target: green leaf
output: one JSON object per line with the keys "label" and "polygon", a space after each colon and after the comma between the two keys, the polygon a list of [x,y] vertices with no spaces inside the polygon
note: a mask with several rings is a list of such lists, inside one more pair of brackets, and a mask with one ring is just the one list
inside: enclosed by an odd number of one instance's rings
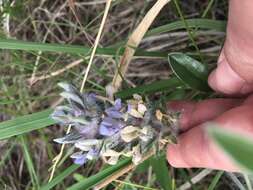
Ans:
{"label": "green leaf", "polygon": [[60,183],[67,177],[71,175],[71,173],[72,173],[80,167],[80,165],[72,164],[72,165],[59,174],[57,177],[53,178],[53,180],[47,184],[43,186],[40,190],[49,190],[56,186],[56,185]]}
{"label": "green leaf", "polygon": [[176,78],[170,78],[172,79],[163,80],[154,82],[150,84],[138,86],[138,87],[126,89],[119,92],[115,94],[116,97],[123,98],[123,99],[126,98],[130,97],[134,94],[136,93],[141,95],[144,94],[146,95],[152,93],[160,91],[167,90],[171,88],[176,88],[174,87],[182,86],[182,82]]}
{"label": "green leaf", "polygon": [[160,185],[164,190],[172,190],[172,181],[171,177],[169,173],[166,159],[164,155],[158,155],[160,156],[156,156],[152,157],[150,162],[154,171],[156,178]]}
{"label": "green leaf", "polygon": [[214,140],[235,162],[236,163],[244,170],[248,172],[253,173],[253,159],[252,161],[253,155],[253,141],[251,136],[251,138],[243,135],[239,133],[233,132],[227,129],[217,128],[219,127],[216,127],[212,126],[208,128],[208,131],[210,135]]}
{"label": "green leaf", "polygon": [[46,127],[55,123],[56,122],[49,117],[52,112],[52,110],[50,109],[48,110],[47,110],[19,117],[18,117],[14,119],[3,122],[0,123],[0,140],[4,139],[17,135],[23,134],[28,132]]}
{"label": "green leaf", "polygon": [[68,188],[66,189],[69,190],[78,190],[89,189],[93,187],[95,185],[104,180],[115,172],[118,171],[130,163],[131,163],[131,158],[128,158],[121,161],[117,164],[113,166],[111,166],[96,174],[90,177],[79,182]]}
{"label": "green leaf", "polygon": [[204,91],[210,91],[210,89],[208,85],[207,80],[209,72],[207,67],[203,64],[189,56],[185,54],[181,53],[172,53],[168,55],[168,60],[171,67],[171,68],[177,77],[190,87],[197,90]]}

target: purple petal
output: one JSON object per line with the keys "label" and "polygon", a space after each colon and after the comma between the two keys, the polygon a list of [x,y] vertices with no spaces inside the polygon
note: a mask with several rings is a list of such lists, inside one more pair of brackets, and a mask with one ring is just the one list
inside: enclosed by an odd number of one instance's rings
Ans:
{"label": "purple petal", "polygon": [[85,164],[87,160],[86,157],[82,157],[74,159],[74,163],[80,165],[81,165]]}
{"label": "purple petal", "polygon": [[114,106],[116,110],[120,110],[122,108],[121,99],[116,99],[115,101],[115,105]]}
{"label": "purple petal", "polygon": [[76,125],[75,127],[78,132],[85,138],[94,138],[98,133],[98,129],[99,127],[97,119],[93,119],[90,123],[90,124],[86,126],[87,125]]}
{"label": "purple petal", "polygon": [[102,125],[101,125],[99,129],[99,133],[104,136],[111,136],[118,132],[119,130],[120,129],[115,128]]}
{"label": "purple petal", "polygon": [[112,126],[114,122],[114,120],[113,119],[109,117],[105,117],[101,123],[101,125],[108,126]]}
{"label": "purple petal", "polygon": [[109,108],[105,110],[106,114],[110,117],[119,119],[122,118],[123,114],[117,110],[113,107]]}
{"label": "purple petal", "polygon": [[99,155],[99,150],[94,148],[93,148],[88,151],[90,152],[88,152],[86,157],[88,158],[86,159],[94,159],[98,157]]}
{"label": "purple petal", "polygon": [[82,111],[80,110],[75,110],[74,112],[74,116],[77,117],[81,116],[82,115]]}
{"label": "purple petal", "polygon": [[82,165],[87,162],[86,154],[82,154],[81,152],[77,152],[75,153],[70,156],[73,160],[75,164]]}
{"label": "purple petal", "polygon": [[124,123],[122,121],[110,118],[111,117],[108,117],[104,118],[100,125],[99,132],[102,135],[106,136],[110,136],[116,133],[122,128],[124,127]]}
{"label": "purple petal", "polygon": [[132,108],[132,107],[129,103],[127,107],[127,112],[131,112]]}

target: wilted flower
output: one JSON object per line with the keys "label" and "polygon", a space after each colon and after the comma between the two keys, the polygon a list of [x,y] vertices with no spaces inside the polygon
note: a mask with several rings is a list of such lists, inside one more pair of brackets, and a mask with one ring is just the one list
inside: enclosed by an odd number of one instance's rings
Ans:
{"label": "wilted flower", "polygon": [[98,158],[103,157],[106,162],[110,164],[116,164],[118,160],[121,156],[125,156],[132,157],[132,161],[136,164],[140,162],[144,153],[157,143],[164,132],[164,128],[162,122],[162,113],[153,109],[145,103],[140,95],[134,95],[132,99],[126,101],[125,105],[121,99],[117,99],[112,103],[93,93],[81,93],[72,85],[64,83],[60,83],[59,86],[66,90],[60,94],[68,101],[67,105],[57,107],[51,117],[62,125],[70,125],[74,128],[70,133],[63,137],[54,140],[55,142],[63,144],[73,144],[79,151],[71,155],[71,157],[76,164],[83,164],[90,160],[98,159]]}

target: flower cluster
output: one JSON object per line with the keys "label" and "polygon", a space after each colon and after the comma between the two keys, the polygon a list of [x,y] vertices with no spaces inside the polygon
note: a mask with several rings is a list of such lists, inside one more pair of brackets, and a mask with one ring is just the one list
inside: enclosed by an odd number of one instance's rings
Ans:
{"label": "flower cluster", "polygon": [[106,99],[93,93],[81,93],[72,85],[64,83],[60,83],[59,86],[65,90],[60,95],[69,101],[67,105],[57,107],[52,115],[52,118],[62,125],[71,125],[73,128],[70,133],[63,137],[54,140],[55,142],[63,144],[73,144],[79,151],[71,155],[71,156],[76,164],[84,164],[89,160],[93,160],[101,157],[108,163],[113,165],[117,163],[118,159],[122,156],[132,157],[132,161],[136,164],[140,162],[144,153],[157,143],[162,131],[163,131],[162,116],[160,112],[156,110],[154,110],[143,101],[141,96],[135,94],[132,99],[126,101],[124,104],[121,99],[117,99],[113,102]]}

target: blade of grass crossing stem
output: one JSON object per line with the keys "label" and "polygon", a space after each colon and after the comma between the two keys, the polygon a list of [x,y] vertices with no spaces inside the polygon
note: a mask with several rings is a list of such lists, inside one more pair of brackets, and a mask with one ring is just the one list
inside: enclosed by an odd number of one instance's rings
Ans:
{"label": "blade of grass crossing stem", "polygon": [[213,179],[209,187],[208,186],[208,190],[215,190],[215,188],[217,185],[220,179],[224,173],[224,171],[218,171],[214,178]]}
{"label": "blade of grass crossing stem", "polygon": [[50,113],[51,115],[52,111],[51,109],[47,110],[46,110],[32,114],[27,115],[15,118],[15,119],[10,120],[0,123],[0,140],[4,139],[17,135],[23,134],[28,132],[46,127],[50,125],[55,124],[55,121],[50,118]]}
{"label": "blade of grass crossing stem", "polygon": [[51,182],[48,183],[42,187],[41,188],[40,190],[49,190],[53,188],[57,185],[61,183],[66,177],[68,177],[81,166],[79,165],[74,164],[70,166],[62,172],[57,176],[53,178]]}
{"label": "blade of grass crossing stem", "polygon": [[20,139],[22,145],[23,153],[25,161],[25,162],[27,166],[28,171],[31,178],[32,184],[34,188],[39,189],[39,180],[36,173],[33,162],[32,157],[31,157],[29,149],[27,145],[27,140],[25,136],[21,136]]}
{"label": "blade of grass crossing stem", "polygon": [[159,183],[163,190],[172,190],[173,185],[172,184],[172,179],[169,173],[166,159],[164,155],[158,155],[160,156],[155,156],[151,158],[150,162],[152,166],[154,172],[156,176],[156,179]]}
{"label": "blade of grass crossing stem", "polygon": [[93,187],[95,185],[104,180],[108,177],[112,175],[114,172],[118,171],[122,168],[126,166],[130,163],[131,163],[131,159],[129,158],[127,158],[121,161],[117,164],[113,166],[111,166],[96,174],[75,184],[68,188],[66,189],[69,190],[78,190],[89,189]]}

